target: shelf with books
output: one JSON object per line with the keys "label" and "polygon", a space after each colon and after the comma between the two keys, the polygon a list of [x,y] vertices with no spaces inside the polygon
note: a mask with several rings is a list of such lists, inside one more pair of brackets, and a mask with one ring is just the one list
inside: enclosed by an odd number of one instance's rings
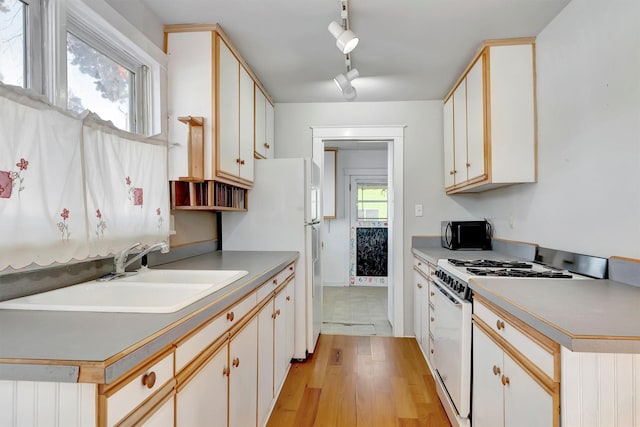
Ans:
{"label": "shelf with books", "polygon": [[246,211],[248,206],[247,193],[247,189],[219,181],[206,180],[201,182],[183,181],[170,181],[171,204],[171,208],[177,210],[201,210],[224,211]]}

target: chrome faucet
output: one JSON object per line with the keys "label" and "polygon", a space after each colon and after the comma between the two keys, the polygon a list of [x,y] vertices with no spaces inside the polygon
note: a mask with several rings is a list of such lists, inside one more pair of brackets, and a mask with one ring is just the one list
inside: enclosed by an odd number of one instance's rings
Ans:
{"label": "chrome faucet", "polygon": [[127,266],[138,260],[152,251],[159,250],[163,253],[169,253],[169,245],[164,242],[157,243],[152,245],[145,248],[139,253],[129,260],[127,260],[130,251],[140,246],[142,244],[138,242],[125,249],[118,254],[114,258],[115,274],[120,275],[124,274]]}

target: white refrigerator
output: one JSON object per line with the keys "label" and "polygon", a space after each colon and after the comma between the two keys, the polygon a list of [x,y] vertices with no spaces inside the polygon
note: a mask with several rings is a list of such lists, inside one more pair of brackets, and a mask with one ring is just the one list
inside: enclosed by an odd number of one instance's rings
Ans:
{"label": "white refrigerator", "polygon": [[222,240],[222,250],[298,251],[300,255],[295,264],[295,294],[294,359],[302,360],[314,351],[319,336],[322,320],[322,304],[320,226],[321,211],[319,203],[320,169],[311,159],[297,159],[268,159],[255,161],[254,178],[254,187],[248,192],[248,212],[223,212],[221,216]]}

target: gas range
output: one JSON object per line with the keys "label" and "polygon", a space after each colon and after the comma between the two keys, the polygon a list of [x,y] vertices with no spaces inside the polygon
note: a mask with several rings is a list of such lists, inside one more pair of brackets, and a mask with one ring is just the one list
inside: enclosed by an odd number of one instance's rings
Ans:
{"label": "gas range", "polygon": [[570,279],[582,277],[565,271],[555,269],[536,263],[520,261],[496,260],[483,259],[473,260],[442,259],[438,261],[438,267],[436,271],[436,277],[440,279],[440,282],[461,299],[471,301],[471,291],[468,285],[469,279],[473,277],[532,278]]}

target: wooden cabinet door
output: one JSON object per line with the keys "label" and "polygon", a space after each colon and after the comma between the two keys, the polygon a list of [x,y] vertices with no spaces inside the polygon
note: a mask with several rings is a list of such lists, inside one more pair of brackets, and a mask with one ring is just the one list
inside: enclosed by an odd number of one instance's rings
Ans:
{"label": "wooden cabinet door", "polygon": [[455,184],[454,177],[454,135],[453,106],[453,96],[451,96],[443,106],[443,120],[444,126],[443,130],[444,142],[444,178],[445,188],[451,187]]}
{"label": "wooden cabinet door", "polygon": [[454,181],[456,185],[467,181],[466,167],[467,159],[467,116],[466,93],[466,80],[463,80],[453,94],[453,110],[454,132]]}
{"label": "wooden cabinet door", "polygon": [[218,95],[217,117],[218,131],[217,135],[218,171],[234,176],[239,176],[239,125],[240,121],[239,114],[239,62],[221,38],[218,36],[218,83],[217,87]]}
{"label": "wooden cabinet door", "polygon": [[466,79],[467,119],[467,175],[469,181],[485,175],[485,149],[484,106],[483,65],[483,56],[480,56],[478,60],[470,70],[467,75]]}
{"label": "wooden cabinet door", "polygon": [[266,145],[266,149],[265,156],[269,159],[274,158],[275,143],[274,122],[274,106],[270,102],[265,99],[265,127]]}
{"label": "wooden cabinet door", "polygon": [[190,381],[176,394],[176,427],[206,426],[227,427],[228,378],[225,374],[228,364],[228,346],[224,345]]}
{"label": "wooden cabinet door", "polygon": [[257,418],[257,334],[258,318],[254,317],[240,332],[231,339],[229,346],[229,361],[231,371],[229,377],[229,426],[240,426],[245,427],[256,426]]}
{"label": "wooden cabinet door", "polygon": [[472,423],[474,427],[498,427],[503,426],[504,411],[503,390],[501,379],[503,372],[503,350],[496,345],[487,335],[474,325],[473,330],[473,357],[472,406]]}
{"label": "wooden cabinet door", "polygon": [[552,396],[545,391],[534,379],[507,354],[505,352],[504,357],[504,370],[503,375],[509,380],[504,386],[504,427],[522,427],[553,426],[553,401]]}
{"label": "wooden cabinet door", "polygon": [[267,102],[265,96],[257,85],[255,85],[255,140],[254,147],[255,151],[258,155],[266,158],[266,112],[265,110]]}
{"label": "wooden cabinet door", "polygon": [[240,105],[239,154],[240,161],[239,174],[240,178],[252,182],[254,174],[253,160],[254,156],[254,81],[244,67],[240,65],[239,98]]}
{"label": "wooden cabinet door", "polygon": [[258,379],[257,416],[258,424],[262,425],[266,424],[266,416],[274,395],[274,321],[273,316],[275,311],[273,298],[261,310],[258,315]]}

